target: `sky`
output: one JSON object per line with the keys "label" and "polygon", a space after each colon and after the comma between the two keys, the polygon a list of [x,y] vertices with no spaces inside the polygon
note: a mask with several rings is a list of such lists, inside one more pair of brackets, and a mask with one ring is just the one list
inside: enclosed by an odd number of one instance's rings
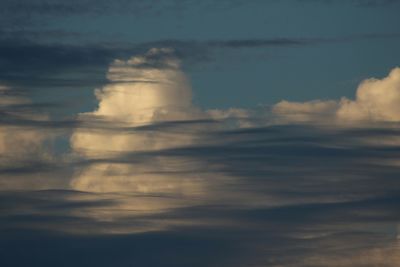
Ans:
{"label": "sky", "polygon": [[395,267],[400,261],[400,69],[400,0],[222,0],[218,1],[172,0],[69,0],[1,0],[0,6],[0,266],[176,266]]}

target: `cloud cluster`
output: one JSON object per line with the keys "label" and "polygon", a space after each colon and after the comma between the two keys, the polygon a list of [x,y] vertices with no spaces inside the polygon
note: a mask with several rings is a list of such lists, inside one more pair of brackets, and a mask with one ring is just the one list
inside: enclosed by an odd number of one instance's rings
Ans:
{"label": "cloud cluster", "polygon": [[[149,252],[159,255],[172,253],[170,244],[180,242],[191,259],[201,254],[216,253],[208,249],[217,243],[221,254],[213,254],[198,266],[370,266],[394,266],[399,259],[397,234],[400,217],[399,208],[398,147],[367,142],[363,140],[386,140],[398,136],[399,130],[392,125],[399,121],[399,68],[394,69],[385,79],[369,79],[360,84],[354,100],[326,101],[318,100],[302,103],[283,101],[272,107],[272,111],[230,108],[226,110],[201,110],[192,103],[192,92],[189,81],[180,68],[180,63],[171,49],[157,48],[125,60],[115,60],[109,67],[107,75],[108,83],[94,92],[99,103],[94,111],[80,114],[72,121],[56,121],[27,110],[32,102],[7,88],[0,89],[0,149],[1,155],[0,232],[24,229],[34,236],[30,231],[73,233],[72,245],[59,250],[65,255],[65,249],[74,254],[83,242],[99,244],[104,258],[92,265],[109,265],[117,258],[148,263],[148,258],[155,260],[149,265],[162,266],[165,260],[149,256]],[[72,132],[69,140],[73,153],[56,162],[70,177],[67,185],[51,184],[41,165],[52,162],[46,147],[49,137],[45,132],[65,127]],[[11,236],[17,239],[0,252],[0,264],[8,265],[7,249],[19,248],[18,237]],[[169,264],[176,266],[196,266],[191,260],[185,260],[180,251]],[[108,246],[135,248],[133,253],[116,251],[117,256],[108,254]],[[21,189],[57,188],[62,190],[8,192]],[[46,261],[27,248],[29,258]],[[17,171],[22,179],[15,179]],[[92,255],[100,253],[96,248]]]}
{"label": "cloud cluster", "polygon": [[[227,181],[234,182],[242,179],[241,170],[235,171],[237,166],[219,159],[204,158],[193,148],[208,149],[217,153],[214,146],[224,145],[227,141],[233,152],[240,154],[246,151],[236,150],[237,141],[229,139],[236,135],[227,135],[228,139],[221,140],[216,133],[236,129],[255,128],[280,124],[321,124],[345,127],[370,123],[392,122],[397,120],[397,108],[396,103],[399,92],[399,69],[394,69],[387,78],[381,80],[371,79],[363,82],[357,90],[357,95],[354,101],[344,98],[340,101],[325,101],[319,100],[302,103],[283,101],[272,107],[273,119],[267,119],[268,115],[255,120],[255,111],[243,109],[213,110],[202,111],[192,104],[192,93],[188,79],[180,68],[180,63],[171,49],[164,48],[158,49],[154,48],[144,54],[133,57],[126,61],[116,60],[111,64],[107,76],[110,83],[95,91],[99,103],[96,111],[80,114],[78,119],[83,122],[96,120],[101,122],[104,128],[78,128],[74,130],[70,140],[74,152],[90,163],[78,168],[70,186],[76,190],[95,192],[132,192],[150,194],[165,194],[193,196],[210,199],[215,197],[214,192],[206,195],[205,191],[211,192],[209,180],[214,171],[218,171],[218,178],[214,178],[211,188],[216,189]],[[327,145],[347,146],[350,139],[356,143],[362,142],[364,138],[349,134],[349,139],[337,139],[335,144],[327,139]],[[221,198],[247,197],[246,193],[228,192]],[[198,173],[202,168],[218,168],[207,173]],[[325,153],[318,148],[312,153]],[[392,137],[396,133],[387,133],[386,137]],[[215,120],[219,122],[210,124],[207,120]],[[264,167],[256,165],[256,169]]]}
{"label": "cloud cluster", "polygon": [[[345,216],[340,210],[365,209],[367,216],[375,216],[375,207],[369,207],[369,199],[385,198],[398,183],[392,176],[397,167],[387,163],[393,156],[394,151],[383,151],[362,141],[362,136],[371,139],[384,139],[397,133],[394,129],[385,128],[371,132],[367,130],[357,132],[346,125],[347,121],[360,123],[365,121],[348,115],[340,118],[339,111],[344,110],[345,102],[365,106],[367,92],[388,88],[389,92],[397,90],[396,74],[382,80],[370,80],[361,84],[355,100],[327,101],[313,101],[305,103],[281,102],[273,107],[274,120],[267,119],[267,115],[256,117],[254,110],[236,109],[202,111],[193,105],[190,85],[171,49],[151,49],[147,53],[133,57],[126,61],[117,60],[110,66],[107,76],[110,83],[95,91],[99,105],[94,111],[80,114],[78,120],[85,123],[98,122],[101,127],[77,127],[70,138],[72,149],[85,163],[77,168],[70,185],[73,190],[93,192],[102,196],[124,195],[109,208],[87,209],[84,217],[101,222],[109,222],[99,231],[121,233],[166,229],[172,225],[197,225],[196,221],[212,226],[241,219],[223,208],[220,215],[212,215],[214,211],[207,210],[205,217],[197,214],[187,214],[187,209],[197,205],[225,205],[239,207],[245,210],[260,210],[260,220],[279,221],[281,212],[293,213],[296,208],[303,210],[305,223],[311,223],[307,216],[312,216],[316,228],[312,230],[293,230],[292,234],[303,240],[333,234],[325,227],[337,229],[335,223],[326,219],[331,218],[323,210],[330,209],[335,216]],[[151,215],[149,227],[118,225],[118,221],[141,221]],[[356,219],[363,225],[363,220],[356,216],[348,219],[349,227],[346,231],[357,232]],[[397,216],[390,206],[380,211],[390,216],[390,226],[395,223]],[[347,127],[321,129],[311,125],[328,122]],[[376,187],[377,177],[386,172],[385,182]],[[378,115],[372,122],[379,124],[386,119]],[[313,258],[308,261],[313,264],[320,259]]]}

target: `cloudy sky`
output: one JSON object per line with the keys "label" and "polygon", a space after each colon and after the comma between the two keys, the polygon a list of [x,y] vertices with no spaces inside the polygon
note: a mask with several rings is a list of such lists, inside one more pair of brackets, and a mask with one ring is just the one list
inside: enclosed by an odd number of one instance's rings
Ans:
{"label": "cloudy sky", "polygon": [[0,6],[0,266],[169,266],[374,267],[396,267],[400,258],[400,0],[222,0],[218,1],[172,0],[1,0]]}

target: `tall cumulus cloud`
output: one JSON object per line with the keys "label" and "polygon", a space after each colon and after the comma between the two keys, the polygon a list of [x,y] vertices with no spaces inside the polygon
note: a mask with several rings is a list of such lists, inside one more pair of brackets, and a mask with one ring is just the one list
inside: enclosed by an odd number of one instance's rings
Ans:
{"label": "tall cumulus cloud", "polygon": [[[193,143],[196,138],[195,134],[181,134],[176,132],[150,131],[137,129],[149,125],[171,121],[175,122],[200,119],[205,118],[205,114],[192,104],[192,91],[187,76],[180,70],[180,62],[174,55],[172,49],[162,48],[153,48],[143,55],[133,57],[126,61],[116,60],[111,64],[107,76],[110,83],[94,92],[99,102],[98,107],[95,111],[78,115],[80,120],[100,120],[103,124],[108,126],[119,125],[115,130],[90,129],[76,129],[71,138],[71,145],[74,151],[82,157],[91,160],[121,156],[125,153],[142,153],[185,146]],[[148,161],[135,162],[134,160],[124,163],[108,161],[94,163],[78,171],[71,183],[72,188],[85,191],[106,192],[118,192],[125,191],[141,193],[153,193],[194,194],[201,189],[202,184],[192,175],[179,175],[179,171],[184,172],[187,164],[180,158],[167,158],[160,156]],[[173,169],[174,173],[170,175],[166,174]]]}

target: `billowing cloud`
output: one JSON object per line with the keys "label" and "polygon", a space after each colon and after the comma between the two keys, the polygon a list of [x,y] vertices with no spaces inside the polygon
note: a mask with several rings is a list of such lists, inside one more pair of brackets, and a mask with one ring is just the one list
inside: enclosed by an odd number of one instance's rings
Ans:
{"label": "billowing cloud", "polygon": [[[107,121],[123,123],[126,127],[131,127],[150,124],[162,121],[172,121],[193,119],[200,117],[199,111],[191,105],[192,93],[189,82],[184,74],[179,68],[179,61],[172,56],[172,52],[168,49],[152,49],[146,55],[134,57],[126,61],[117,60],[111,65],[107,76],[111,84],[95,91],[99,104],[96,111],[79,115],[83,119],[88,116],[101,118]],[[88,132],[76,131],[71,139],[73,148],[86,156],[95,155],[102,153],[159,149],[184,144],[191,141],[184,138],[175,139],[171,138],[166,143],[165,136],[152,136],[146,133],[136,132],[132,133]]]}
{"label": "billowing cloud", "polygon": [[344,125],[350,126],[355,124],[396,122],[400,122],[400,68],[394,68],[387,77],[380,79],[368,79],[362,82],[357,89],[356,96],[354,100],[343,98],[339,101],[330,100],[326,101],[320,100],[316,100],[308,102],[294,102],[282,101],[273,106],[272,110],[280,122],[316,123]]}
{"label": "billowing cloud", "polygon": [[359,121],[382,122],[396,122],[400,121],[400,68],[394,68],[385,79],[378,80],[380,79],[368,79],[362,82],[359,86],[356,93],[356,97],[354,101],[344,98],[340,102],[340,106],[337,112],[337,118],[341,121]]}
{"label": "billowing cloud", "polygon": [[[72,148],[80,155],[89,159],[122,155],[126,153],[154,151],[188,145],[192,143],[196,136],[192,134],[156,131],[125,130],[128,128],[144,126],[162,122],[200,119],[206,117],[199,110],[192,105],[192,91],[187,78],[180,68],[180,61],[173,56],[173,50],[161,48],[149,50],[146,54],[133,57],[127,61],[115,60],[109,69],[107,76],[111,83],[95,91],[99,102],[98,108],[93,112],[81,114],[80,120],[99,118],[106,124],[118,123],[123,126],[120,130],[76,129],[71,138]],[[186,163],[179,159],[166,159],[162,157],[155,157],[151,162],[103,163],[95,163],[81,170],[73,180],[71,184],[74,189],[86,191],[109,192],[118,192],[122,191],[148,193],[157,193],[194,194],[200,190],[201,184],[193,177],[186,175],[179,175],[179,171],[184,171]],[[169,175],[164,174],[171,168],[167,166],[174,166],[174,175]]]}

